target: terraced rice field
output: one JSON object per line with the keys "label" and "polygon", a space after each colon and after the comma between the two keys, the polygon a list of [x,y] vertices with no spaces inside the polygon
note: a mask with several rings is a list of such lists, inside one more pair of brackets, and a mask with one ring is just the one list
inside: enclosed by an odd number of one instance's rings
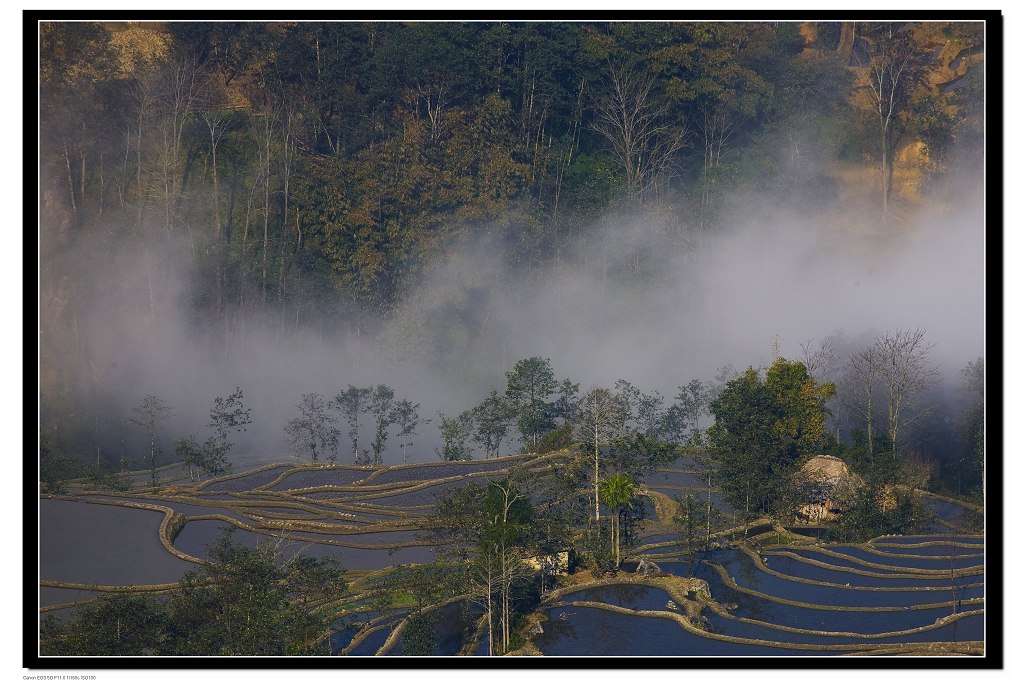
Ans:
{"label": "terraced rice field", "polygon": [[[978,652],[984,637],[984,576],[977,552],[982,538],[966,536],[936,539],[933,535],[883,538],[859,546],[788,545],[718,550],[695,564],[667,556],[660,563],[663,572],[683,577],[691,574],[708,582],[712,600],[704,609],[699,627],[686,618],[682,600],[672,595],[677,610],[670,610],[664,591],[653,592],[644,582],[617,583],[566,595],[548,611],[549,619],[534,643],[543,654],[652,654],[675,655],[714,653],[721,655],[838,655],[881,651],[886,654],[924,654],[940,642],[947,651]],[[943,557],[945,569],[934,565],[939,559],[908,559],[903,552],[918,552],[966,554],[950,573],[948,557]]]}
{"label": "terraced rice field", "polygon": [[[633,552],[659,564],[664,575],[644,579],[628,573],[547,599],[531,647],[544,655],[737,656],[811,656],[867,653],[912,654],[930,651],[941,642],[944,654],[982,653],[984,634],[984,538],[956,531],[967,508],[950,500],[927,498],[939,506],[935,523],[921,535],[878,538],[867,543],[830,545],[804,538],[780,545],[717,538],[724,546],[695,561],[686,560],[678,534],[653,529]],[[336,603],[338,631],[331,638],[335,652],[349,656],[403,653],[402,639],[395,631],[409,609],[370,612],[359,582],[397,565],[433,562],[437,552],[419,528],[439,494],[455,485],[489,480],[517,463],[541,469],[545,462],[521,457],[462,464],[424,464],[385,468],[273,465],[197,484],[178,482],[155,493],[140,482],[134,492],[113,494],[86,493],[79,485],[71,497],[40,499],[40,612],[63,615],[122,585],[159,595],[205,557],[209,546],[230,527],[235,540],[247,546],[274,540],[282,555],[338,556],[354,578],[351,593]],[[464,601],[431,610],[442,654],[487,654],[487,628],[479,625],[480,609]],[[665,497],[702,492],[699,478],[688,465],[648,475],[644,487]],[[706,581],[712,599],[693,602],[667,583],[693,576]],[[712,502],[738,520],[717,492]]]}

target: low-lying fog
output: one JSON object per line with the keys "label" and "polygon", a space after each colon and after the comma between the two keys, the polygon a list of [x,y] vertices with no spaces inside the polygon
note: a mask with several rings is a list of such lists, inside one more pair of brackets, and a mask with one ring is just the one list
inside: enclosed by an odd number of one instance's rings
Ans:
{"label": "low-lying fog", "polygon": [[[888,228],[872,220],[874,208],[858,214],[794,217],[763,204],[736,201],[724,229],[703,235],[670,235],[653,220],[606,218],[583,240],[570,239],[560,253],[559,266],[544,272],[508,263],[501,238],[482,227],[474,244],[441,260],[389,321],[359,328],[345,322],[333,332],[272,308],[264,318],[234,316],[227,334],[194,318],[190,274],[194,248],[183,238],[173,250],[132,248],[127,241],[117,254],[89,245],[77,245],[72,263],[82,275],[65,277],[80,305],[72,329],[76,349],[58,354],[59,366],[72,366],[106,392],[122,418],[146,394],[156,394],[176,408],[162,435],[202,434],[212,400],[241,386],[255,421],[236,449],[278,459],[289,452],[282,429],[304,392],[332,396],[348,385],[388,384],[436,423],[438,410],[452,414],[475,406],[491,388],[504,389],[504,373],[523,357],[549,357],[558,378],[569,377],[585,388],[626,379],[644,390],[656,389],[670,399],[678,386],[694,378],[709,379],[726,363],[740,369],[769,362],[776,342],[783,357],[800,358],[801,343],[841,332],[852,341],[896,328],[925,329],[946,386],[960,387],[960,369],[984,352],[984,219],[980,198],[946,199]],[[433,460],[439,443],[435,426],[422,426],[411,452],[415,461]],[[398,440],[391,439],[385,463],[399,461]],[[66,276],[44,275],[49,265],[43,263],[44,281],[59,282]],[[44,339],[51,323],[40,323]]]}

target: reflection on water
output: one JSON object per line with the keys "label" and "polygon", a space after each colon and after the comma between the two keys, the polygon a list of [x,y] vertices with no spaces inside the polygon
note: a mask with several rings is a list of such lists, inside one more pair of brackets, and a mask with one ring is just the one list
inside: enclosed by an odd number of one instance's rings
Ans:
{"label": "reflection on water", "polygon": [[[918,610],[883,611],[844,611],[801,607],[759,597],[728,587],[716,569],[702,560],[693,574],[708,581],[713,600],[726,606],[734,618],[722,616],[709,609],[704,612],[713,633],[741,638],[814,645],[885,645],[916,642],[983,640],[985,618],[980,613],[937,628],[885,638],[863,638],[800,633],[801,630],[869,634],[899,632],[927,626],[955,612],[982,610],[982,605],[954,605],[954,600],[984,596],[984,586],[928,592],[887,590],[870,591],[830,587],[784,580],[758,569],[751,557],[738,550],[720,550],[709,555],[709,561],[722,564],[741,586],[782,598],[843,607],[904,606],[940,602],[940,607]],[[690,633],[672,620],[641,617],[593,608],[573,606],[548,610],[550,620],[543,625],[544,633],[533,640],[545,655],[630,655],[667,656],[843,654],[846,650],[812,651],[782,649],[708,639]],[[562,597],[563,602],[599,601],[630,609],[664,609],[668,596],[660,590],[644,585],[613,585],[590,589]],[[842,575],[883,584],[933,587],[949,585],[949,579],[914,578],[878,579],[832,571],[794,561],[801,573],[813,580],[833,580]],[[684,563],[665,563],[661,565],[663,572],[686,576],[689,566]],[[795,630],[783,630],[747,622],[743,619],[763,621]],[[983,580],[983,575],[957,578],[957,583]],[[777,556],[772,561],[788,561]]]}
{"label": "reflection on water", "polygon": [[65,582],[117,585],[173,583],[194,565],[172,555],[160,543],[158,531],[165,514],[156,511],[61,500],[40,500],[40,578]]}
{"label": "reflection on water", "polygon": [[[425,563],[433,560],[436,555],[432,548],[425,546],[416,546],[393,549],[367,549],[348,547],[321,542],[310,542],[278,538],[238,529],[232,535],[235,542],[248,547],[253,547],[262,542],[272,540],[282,543],[281,556],[293,556],[300,553],[306,556],[317,557],[335,556],[340,557],[343,567],[357,570],[380,569],[403,564]],[[175,547],[188,554],[199,557],[205,557],[208,548],[223,534],[227,524],[216,520],[202,520],[188,522],[175,540]],[[388,540],[389,535],[379,534],[380,539]],[[347,536],[336,536],[339,541]]]}
{"label": "reflection on water", "polygon": [[661,589],[644,585],[627,585],[623,584],[592,588],[562,596],[558,602],[571,603],[579,601],[590,601],[601,602],[635,610],[664,610],[670,599],[669,595]]}
{"label": "reflection on water", "polygon": [[366,637],[354,648],[348,654],[348,656],[370,656],[375,654],[382,646],[392,631],[392,627],[386,627],[372,633]]}
{"label": "reflection on water", "polygon": [[[717,656],[772,655],[780,653],[778,649],[719,641],[689,633],[676,623],[668,619],[639,617],[589,607],[569,607],[562,610],[553,610],[552,619],[544,624],[544,633],[533,640],[544,655],[573,656]],[[806,655],[823,653],[808,651],[787,651],[786,654]]]}
{"label": "reflection on water", "polygon": [[[967,568],[984,564],[984,556],[979,551],[956,546],[942,546],[909,550],[895,551],[891,554],[887,552],[883,553],[849,546],[829,546],[830,551],[849,555],[868,562],[909,568],[949,570],[951,561],[954,568]],[[834,559],[832,563],[842,563]],[[924,558],[929,556],[937,558]]]}

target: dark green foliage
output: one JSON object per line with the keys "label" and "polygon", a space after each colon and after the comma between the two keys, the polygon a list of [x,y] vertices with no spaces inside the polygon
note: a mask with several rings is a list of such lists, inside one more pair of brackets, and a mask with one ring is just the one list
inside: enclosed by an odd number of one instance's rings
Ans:
{"label": "dark green foliage", "polygon": [[437,632],[435,619],[429,615],[418,614],[409,618],[402,632],[401,641],[401,654],[409,656],[430,656],[437,653],[439,646],[439,640]]}
{"label": "dark green foliage", "polygon": [[50,617],[43,619],[40,635],[40,654],[67,655],[274,655],[319,654],[328,650],[325,638],[330,621],[313,610],[315,604],[336,597],[345,591],[344,571],[336,559],[314,559],[304,556],[286,556],[267,543],[251,549],[232,542],[230,530],[209,549],[208,560],[184,575],[179,586],[165,599],[140,594],[107,596],[81,609],[69,622]]}
{"label": "dark green foliage", "polygon": [[552,422],[557,422],[562,425],[569,423],[574,415],[579,393],[580,385],[567,378],[562,380],[559,384],[557,392],[557,397],[551,404],[549,410]]}
{"label": "dark green foliage", "polygon": [[697,379],[693,379],[686,385],[678,386],[678,393],[675,398],[676,402],[667,408],[661,420],[659,432],[663,437],[678,444],[691,443],[700,443],[700,420],[707,412],[711,397],[709,386]]}
{"label": "dark green foliage", "polygon": [[430,520],[434,537],[447,543],[444,547],[446,558],[463,575],[464,587],[488,616],[492,631],[492,647],[502,654],[509,650],[514,626],[518,617],[536,598],[536,587],[532,582],[533,570],[523,564],[525,558],[537,553],[536,540],[551,539],[534,537],[539,528],[550,525],[538,518],[530,496],[518,480],[507,478],[500,481],[492,480],[485,486],[472,483],[447,490],[437,500]]}
{"label": "dark green foliage", "polygon": [[673,523],[678,529],[682,543],[682,549],[686,554],[692,568],[695,554],[702,551],[706,551],[710,546],[708,527],[709,515],[711,521],[710,526],[713,531],[720,523],[720,514],[709,503],[704,496],[687,492],[684,496],[674,496],[678,506],[678,512],[673,518]]}
{"label": "dark green foliage", "polygon": [[514,416],[512,407],[505,397],[499,396],[496,390],[492,390],[486,398],[476,407],[471,412],[473,417],[475,429],[473,439],[483,447],[486,458],[499,456],[501,443],[507,434]]}
{"label": "dark green foliage", "polygon": [[491,481],[487,486],[483,506],[486,524],[481,535],[481,550],[499,544],[503,546],[528,545],[535,523],[535,511],[528,497],[509,478],[501,481]]}
{"label": "dark green foliage", "polygon": [[978,404],[970,409],[963,420],[961,433],[967,448],[967,455],[957,464],[957,477],[958,493],[980,485],[983,474],[985,462],[985,409],[984,404]]}
{"label": "dark green foliage", "polygon": [[408,400],[403,399],[395,404],[393,415],[393,422],[399,426],[398,436],[401,440],[401,446],[403,454],[403,463],[407,461],[408,450],[413,444],[411,437],[416,434],[416,429],[420,423],[427,423],[431,421],[421,419],[418,413],[419,404],[414,404]]}
{"label": "dark green foliage", "polygon": [[779,358],[768,370],[764,380],[751,368],[728,384],[709,406],[717,421],[708,431],[708,438],[717,466],[715,481],[735,507],[740,508],[748,518],[756,511],[774,513],[787,490],[790,477],[796,467],[798,458],[820,451],[825,442],[824,421],[827,413],[824,404],[834,393],[834,384],[817,385],[801,363]]}
{"label": "dark green foliage", "polygon": [[373,451],[373,465],[380,466],[383,462],[383,455],[389,435],[388,428],[394,421],[394,390],[385,385],[376,385],[370,397],[368,409],[373,417],[375,425],[374,441],[370,444]]}
{"label": "dark green foliage", "polygon": [[193,482],[203,475],[214,476],[226,473],[232,467],[226,456],[234,445],[229,439],[232,432],[245,432],[246,428],[251,422],[251,409],[244,407],[244,396],[241,388],[236,388],[235,392],[226,397],[216,397],[211,411],[208,426],[213,432],[200,446],[194,435],[176,440],[174,444],[174,454],[188,469]]}
{"label": "dark green foliage", "polygon": [[574,431],[573,427],[569,422],[557,428],[550,431],[541,437],[533,448],[534,453],[542,454],[572,447],[574,444],[573,437]]}
{"label": "dark green foliage", "polygon": [[324,400],[323,396],[315,394],[302,394],[302,400],[298,406],[300,416],[289,421],[284,428],[291,445],[296,451],[304,453],[309,452],[312,464],[318,464],[318,458],[333,464],[337,458],[337,453],[340,434],[335,424],[336,420],[330,412],[330,402]]}
{"label": "dark green foliage", "polygon": [[268,655],[315,654],[326,651],[326,641],[320,639],[329,626],[327,620],[311,610],[311,605],[341,594],[346,588],[342,569],[336,560],[314,560],[308,557],[287,555],[270,544],[262,544],[255,548],[244,547],[232,542],[229,530],[208,552],[209,561],[184,575],[180,588],[171,595],[167,622],[168,654],[213,655]]}
{"label": "dark green foliage", "polygon": [[231,432],[245,432],[247,427],[251,422],[251,409],[245,407],[243,395],[241,388],[237,388],[234,392],[225,398],[216,396],[210,415],[210,421],[208,425],[211,429],[219,444],[227,446],[225,451],[233,445],[227,442],[227,438]]}
{"label": "dark green foliage", "polygon": [[223,474],[228,470],[229,466],[226,460],[226,449],[214,438],[208,438],[200,445],[193,434],[189,436],[176,440],[173,446],[173,450],[176,457],[188,469],[193,482],[202,477],[211,477]]}
{"label": "dark green foliage", "polygon": [[680,456],[679,447],[673,443],[664,441],[653,436],[637,432],[612,439],[608,450],[607,465],[617,471],[623,471],[638,477],[643,474],[672,463]]}
{"label": "dark green foliage", "polygon": [[525,444],[531,446],[536,443],[540,435],[553,427],[550,398],[559,389],[549,359],[538,356],[518,361],[511,371],[506,372],[507,384],[505,395],[516,415],[517,424]]}
{"label": "dark green foliage", "polygon": [[360,419],[363,413],[369,410],[370,398],[373,390],[369,387],[364,388],[348,385],[347,389],[338,393],[334,400],[335,407],[339,409],[349,425],[348,437],[352,443],[353,457],[353,462],[358,464],[361,458],[358,446]]}
{"label": "dark green foliage", "polygon": [[469,411],[465,411],[454,417],[448,417],[443,412],[439,412],[440,421],[438,425],[442,441],[442,448],[435,450],[439,457],[446,461],[464,461],[472,459],[472,453],[468,445],[469,440],[473,432],[473,414]]}
{"label": "dark green foliage", "polygon": [[74,461],[64,456],[42,456],[39,469],[40,489],[45,494],[66,494],[68,480],[72,477],[74,468]]}
{"label": "dark green foliage", "polygon": [[40,655],[81,656],[151,655],[160,653],[166,642],[167,606],[164,600],[147,595],[118,594],[100,597],[97,601],[81,608],[71,620],[63,621],[52,615],[43,616],[40,629]]}
{"label": "dark green foliage", "polygon": [[133,484],[131,478],[127,473],[130,464],[129,460],[123,459],[120,471],[112,470],[98,460],[94,463],[89,464],[86,468],[84,478],[85,483],[94,489],[101,490],[126,491],[132,488]]}
{"label": "dark green foliage", "polygon": [[911,488],[900,486],[873,483],[857,490],[851,502],[845,506],[832,531],[835,538],[845,542],[863,542],[879,535],[917,533],[932,514],[922,504]]}

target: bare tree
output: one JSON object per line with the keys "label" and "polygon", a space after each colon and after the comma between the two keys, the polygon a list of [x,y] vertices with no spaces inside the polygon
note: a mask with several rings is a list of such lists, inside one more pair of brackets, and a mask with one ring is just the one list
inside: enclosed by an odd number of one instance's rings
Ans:
{"label": "bare tree", "polygon": [[874,346],[878,360],[879,378],[886,393],[888,432],[894,457],[898,456],[898,432],[932,412],[930,407],[915,406],[915,402],[920,395],[938,376],[938,370],[929,362],[929,354],[934,345],[926,342],[924,329],[890,331],[878,338]]}
{"label": "bare tree", "polygon": [[278,125],[278,118],[272,107],[268,103],[263,114],[252,121],[254,137],[257,143],[259,167],[259,178],[262,182],[263,192],[262,222],[263,226],[263,236],[261,260],[261,281],[262,299],[265,304],[268,299],[268,260],[270,249],[270,235],[269,231],[270,221],[271,168],[272,146]]}
{"label": "bare tree", "polygon": [[610,441],[624,425],[628,414],[627,404],[621,397],[605,388],[598,387],[590,390],[581,398],[578,404],[575,417],[575,430],[579,440],[593,443],[594,451],[594,518],[595,524],[599,523],[600,446]]}
{"label": "bare tree", "polygon": [[490,484],[500,497],[499,514],[494,515],[500,518],[501,528],[501,536],[492,540],[489,544],[499,564],[500,572],[500,605],[501,651],[504,655],[508,650],[511,634],[512,590],[514,581],[523,575],[525,569],[523,548],[518,545],[516,529],[520,524],[510,523],[510,513],[513,506],[517,501],[529,499],[510,479]]}
{"label": "bare tree", "polygon": [[[840,369],[841,355],[836,337],[826,336],[815,347],[815,339],[800,344],[802,353],[802,360],[809,375],[820,383],[829,382],[836,382]],[[827,404],[831,412],[831,418],[836,439],[838,443],[841,431],[840,412],[842,405],[838,397],[834,397]]]}
{"label": "bare tree", "polygon": [[852,403],[860,413],[866,424],[868,460],[873,459],[874,420],[875,411],[874,406],[874,399],[879,372],[879,355],[876,346],[872,345],[853,353],[849,361],[848,372],[851,380],[860,391],[860,398],[853,398]]}
{"label": "bare tree", "polygon": [[881,149],[882,212],[883,220],[889,218],[889,204],[891,197],[895,150],[899,139],[901,120],[910,107],[911,95],[920,81],[923,66],[920,54],[910,34],[890,23],[879,28],[872,42],[872,53],[868,67],[868,79],[873,109],[878,118]]}
{"label": "bare tree", "polygon": [[227,112],[215,99],[211,93],[207,93],[208,101],[200,115],[208,130],[209,138],[211,177],[213,186],[214,236],[218,238],[222,225],[220,213],[219,178],[218,174],[217,155],[218,147],[227,129]]}
{"label": "bare tree", "polygon": [[834,337],[826,336],[816,347],[814,338],[800,344],[802,355],[801,360],[804,364],[808,374],[820,382],[831,381],[838,371],[840,360],[840,353]]}
{"label": "bare tree", "polygon": [[702,185],[700,226],[703,228],[708,223],[714,202],[715,192],[725,153],[740,127],[742,120],[738,114],[720,104],[703,104],[700,109],[699,127],[703,138],[703,156]]}
{"label": "bare tree", "polygon": [[159,483],[157,475],[157,458],[160,452],[156,442],[157,428],[161,421],[171,416],[173,408],[154,395],[150,394],[145,396],[137,407],[133,409],[132,413],[128,420],[139,427],[146,433],[149,444],[148,455],[151,472],[151,486],[156,487]]}
{"label": "bare tree", "polygon": [[443,79],[436,79],[423,82],[417,82],[415,90],[416,100],[415,104],[417,117],[418,116],[421,102],[428,120],[431,140],[436,141],[445,133],[449,126],[444,115],[448,105],[458,98],[460,94],[453,94],[451,82]]}
{"label": "bare tree", "polygon": [[172,60],[161,73],[156,96],[156,105],[160,114],[158,128],[159,144],[154,165],[156,185],[154,189],[163,208],[165,232],[170,233],[176,217],[184,183],[184,141],[185,130],[199,104],[203,85],[202,74],[205,67],[193,57],[188,56]]}
{"label": "bare tree", "polygon": [[606,88],[597,96],[595,104],[595,117],[592,128],[607,140],[626,173],[627,191],[631,197],[639,197],[653,184],[657,176],[668,167],[673,157],[683,145],[687,129],[673,125],[667,118],[667,103],[657,103],[652,93],[654,76],[633,66],[618,67],[609,64]]}

